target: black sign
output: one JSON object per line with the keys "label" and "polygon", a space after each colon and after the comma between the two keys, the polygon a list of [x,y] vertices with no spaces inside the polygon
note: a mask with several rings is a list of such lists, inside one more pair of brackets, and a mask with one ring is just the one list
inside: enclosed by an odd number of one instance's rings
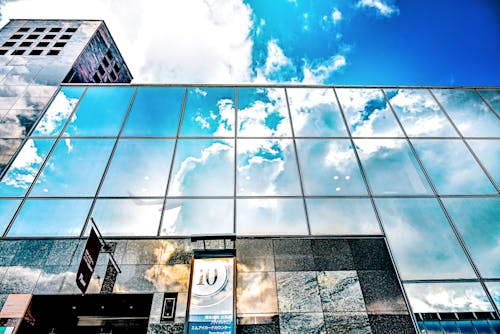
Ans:
{"label": "black sign", "polygon": [[175,317],[175,313],[178,293],[165,293],[164,296],[163,304],[162,308],[161,319],[163,321],[173,321]]}
{"label": "black sign", "polygon": [[111,259],[110,260],[109,258],[105,276],[102,284],[100,293],[103,294],[110,294],[114,291],[113,290],[116,280],[118,274],[118,270]]}
{"label": "black sign", "polygon": [[77,274],[76,279],[76,283],[78,287],[82,292],[82,294],[85,294],[96,266],[97,261],[102,245],[100,241],[98,236],[93,227],[92,227],[86,244]]}

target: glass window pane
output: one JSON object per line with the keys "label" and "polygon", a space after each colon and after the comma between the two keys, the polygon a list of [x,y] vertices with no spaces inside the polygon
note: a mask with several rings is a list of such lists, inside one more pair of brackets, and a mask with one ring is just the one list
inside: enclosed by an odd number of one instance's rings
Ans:
{"label": "glass window pane", "polygon": [[50,139],[29,139],[26,142],[0,183],[0,196],[24,196],[29,187],[34,179],[51,148],[54,140]]}
{"label": "glass window pane", "polygon": [[171,162],[174,140],[162,139],[158,140],[154,139],[121,139],[114,154],[101,191],[99,196],[130,196],[134,197],[149,196],[164,196]]}
{"label": "glass window pane", "polygon": [[443,200],[450,215],[466,243],[474,261],[483,277],[500,277],[500,260],[499,256],[500,252],[500,198],[444,198]]}
{"label": "glass window pane", "polygon": [[309,136],[313,137],[324,136],[347,136],[347,132],[341,115],[337,103],[333,89],[316,89],[296,88],[298,89],[289,88],[287,90],[294,129],[295,136]]}
{"label": "glass window pane", "polygon": [[87,90],[74,115],[71,119],[65,133],[71,136],[116,136],[121,128],[122,122],[130,103],[134,88],[116,87],[90,87]]}
{"label": "glass window pane", "polygon": [[52,155],[45,166],[32,191],[30,196],[94,196],[110,154],[114,141],[110,139],[67,139],[59,141]]}
{"label": "glass window pane", "polygon": [[276,195],[301,195],[299,178],[293,141],[288,139],[239,139],[237,146],[238,151],[237,182],[237,194],[241,196]]}
{"label": "glass window pane", "polygon": [[234,123],[235,119],[234,100],[235,88],[193,88],[188,90],[187,99],[181,129],[181,136],[234,136]]}
{"label": "glass window pane", "polygon": [[219,234],[232,234],[234,231],[233,224],[233,199],[168,199],[166,203],[162,224],[161,235],[168,235]]}
{"label": "glass window pane", "polygon": [[238,136],[245,137],[255,137],[292,136],[291,128],[284,90],[284,89],[245,88],[244,88],[238,88]]}
{"label": "glass window pane", "polygon": [[63,87],[52,102],[41,120],[38,124],[33,133],[33,136],[58,136],[67,119],[71,114],[74,108],[78,102],[84,89],[83,87]]}
{"label": "glass window pane", "polygon": [[340,88],[336,90],[343,110],[350,128],[352,136],[361,137],[403,137],[403,133],[400,128],[381,90],[377,89],[354,89]]}
{"label": "glass window pane", "polygon": [[315,196],[327,195],[331,196],[356,195],[366,195],[367,193],[350,140],[338,139],[332,140],[312,139],[297,140],[297,147],[305,194]]}
{"label": "glass window pane", "polygon": [[491,90],[485,91],[487,90],[483,90],[479,92],[492,106],[497,113],[497,114],[500,113],[500,90]]}
{"label": "glass window pane", "polygon": [[185,88],[165,88],[139,87],[132,108],[121,136],[176,136],[179,123],[179,118],[184,96]]}
{"label": "glass window pane", "polygon": [[264,199],[241,199],[237,200],[237,235],[304,235],[308,234],[304,208],[302,199],[289,199],[268,198]]}
{"label": "glass window pane", "polygon": [[487,288],[491,295],[496,305],[500,308],[500,282],[486,282],[486,284]]}
{"label": "glass window pane", "polygon": [[468,140],[469,145],[471,146],[474,152],[488,172],[494,179],[499,187],[500,185],[500,140]]}
{"label": "glass window pane", "polygon": [[470,283],[405,283],[404,287],[409,299],[412,310],[416,313],[445,312],[471,312],[494,311],[487,297],[480,284],[472,282]]}
{"label": "glass window pane", "polygon": [[427,89],[393,89],[385,91],[408,136],[443,137],[458,137],[458,134],[453,127]]}
{"label": "glass window pane", "polygon": [[356,139],[354,141],[369,184],[372,190],[373,194],[379,195],[410,194],[432,194],[431,189],[417,161],[406,140],[398,139]]}
{"label": "glass window pane", "polygon": [[432,198],[377,198],[376,202],[387,237],[402,279],[436,279],[459,278],[475,278],[474,273],[447,220],[437,201]]}
{"label": "glass window pane", "polygon": [[364,235],[381,234],[380,228],[378,223],[370,199],[364,199],[330,198],[328,199],[307,199],[306,202],[311,231],[312,235]]}
{"label": "glass window pane", "polygon": [[11,229],[8,234],[9,237],[32,236],[79,236],[81,232],[89,210],[92,200],[68,199],[63,200],[59,199],[34,199],[27,200],[21,209]]}
{"label": "glass window pane", "polygon": [[234,193],[234,140],[192,140],[186,139],[178,141],[168,194],[170,196],[232,196]]}
{"label": "glass window pane", "polygon": [[482,100],[475,91],[467,90],[460,90],[440,89],[433,91],[435,95],[460,131],[464,136],[477,137],[493,136],[500,137],[500,120]]}
{"label": "glass window pane", "polygon": [[8,225],[17,208],[21,201],[21,200],[2,199],[1,201],[0,199],[0,235],[2,235],[5,229]]}
{"label": "glass window pane", "polygon": [[103,235],[112,236],[157,236],[159,224],[163,205],[163,200],[131,199],[101,199],[96,201],[92,215],[100,230]]}
{"label": "glass window pane", "polygon": [[462,141],[458,140],[411,140],[418,154],[429,174],[438,192],[442,194],[479,194],[498,193],[491,183],[472,156]]}

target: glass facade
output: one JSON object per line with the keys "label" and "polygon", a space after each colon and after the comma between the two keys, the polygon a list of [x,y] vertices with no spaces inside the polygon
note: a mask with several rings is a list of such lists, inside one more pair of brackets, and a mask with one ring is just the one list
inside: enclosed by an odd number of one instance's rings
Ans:
{"label": "glass facade", "polygon": [[[267,319],[264,325],[272,327],[278,314],[281,332],[293,332],[295,323],[308,323],[310,332],[338,332],[342,323],[358,324],[349,330],[366,333],[375,332],[377,322],[399,323],[408,302],[422,333],[472,332],[493,334],[498,327],[500,295],[500,209],[500,139],[499,90],[403,88],[372,88],[265,86],[183,86],[161,85],[91,86],[62,85],[0,181],[0,226],[5,244],[25,238],[80,238],[87,235],[92,216],[105,237],[118,240],[125,237],[154,245],[150,255],[157,258],[142,269],[136,261],[126,270],[146,272],[140,274],[151,284],[186,284],[189,260],[177,263],[171,257],[185,240],[198,236],[236,238],[238,253],[238,313],[244,326],[252,318]],[[331,301],[331,289],[348,286],[348,302]],[[308,293],[297,296],[291,292],[305,287]],[[458,314],[455,320],[441,314]],[[170,267],[164,269],[164,253]],[[10,269],[1,275],[17,275]],[[389,252],[381,255],[387,241]],[[402,284],[405,295],[400,293],[398,282]],[[175,247],[168,240],[179,239]],[[160,273],[165,269],[173,279]],[[258,316],[253,305],[260,305]],[[251,295],[257,285],[258,296]],[[464,314],[475,313],[474,320]]]}

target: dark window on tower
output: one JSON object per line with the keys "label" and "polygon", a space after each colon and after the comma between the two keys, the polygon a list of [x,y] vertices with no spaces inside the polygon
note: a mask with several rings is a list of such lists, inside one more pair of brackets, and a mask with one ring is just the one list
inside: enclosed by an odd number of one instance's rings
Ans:
{"label": "dark window on tower", "polygon": [[103,67],[101,66],[103,65],[99,65],[98,70],[101,75],[104,75],[105,73],[105,71]]}
{"label": "dark window on tower", "polygon": [[43,39],[51,39],[55,38],[55,35],[51,34],[48,34],[44,36]]}
{"label": "dark window on tower", "polygon": [[54,45],[54,47],[63,47],[67,44],[64,42],[56,42]]}
{"label": "dark window on tower", "polygon": [[20,39],[24,36],[20,34],[15,34],[10,37],[12,39]]}
{"label": "dark window on tower", "polygon": [[47,47],[49,44],[49,42],[39,42],[37,45],[37,47]]}
{"label": "dark window on tower", "polygon": [[8,50],[2,49],[0,49],[0,55],[5,55],[6,54]]}
{"label": "dark window on tower", "polygon": [[106,57],[107,55],[108,59],[112,59],[112,57],[113,59],[112,54],[110,49],[108,49],[106,53]]}
{"label": "dark window on tower", "polygon": [[43,32],[47,29],[43,27],[38,27],[40,28],[35,28],[35,30],[33,31],[38,32]]}
{"label": "dark window on tower", "polygon": [[23,42],[19,45],[22,47],[28,47],[32,45],[32,42]]}
{"label": "dark window on tower", "polygon": [[115,62],[113,69],[114,67],[115,72],[117,72],[118,73],[120,69],[118,64],[116,63]]}
{"label": "dark window on tower", "polygon": [[15,42],[10,41],[8,41],[6,42],[1,46],[7,47],[10,47],[15,45]]}
{"label": "dark window on tower", "polygon": [[33,34],[31,35],[30,35],[26,38],[29,39],[36,39],[41,35]]}
{"label": "dark window on tower", "polygon": [[28,32],[29,30],[29,28],[25,27],[21,27],[23,28],[19,28],[18,31],[19,32]]}
{"label": "dark window on tower", "polygon": [[52,28],[51,27],[50,32],[59,32],[63,29],[59,28]]}
{"label": "dark window on tower", "polygon": [[36,49],[34,50],[33,50],[28,54],[31,55],[40,55],[42,52],[42,50]]}
{"label": "dark window on tower", "polygon": [[60,52],[60,50],[51,50],[47,52],[47,55],[58,55]]}
{"label": "dark window on tower", "polygon": [[68,28],[67,27],[66,32],[71,33],[73,33],[77,31],[77,28]]}
{"label": "dark window on tower", "polygon": [[71,35],[70,35],[64,34],[66,35],[63,35],[59,38],[62,39],[70,39],[71,37]]}
{"label": "dark window on tower", "polygon": [[107,59],[105,58],[103,58],[102,62],[105,67],[108,67],[110,65]]}
{"label": "dark window on tower", "polygon": [[26,50],[21,50],[17,49],[19,50],[14,50],[12,53],[12,55],[23,55]]}
{"label": "dark window on tower", "polygon": [[94,82],[96,83],[100,83],[101,81],[97,73],[95,73],[93,77]]}

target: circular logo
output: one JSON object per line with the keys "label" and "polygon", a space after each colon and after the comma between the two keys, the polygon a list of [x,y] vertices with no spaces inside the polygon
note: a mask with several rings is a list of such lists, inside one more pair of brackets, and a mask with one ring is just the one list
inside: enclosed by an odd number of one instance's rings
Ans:
{"label": "circular logo", "polygon": [[221,291],[227,285],[228,273],[225,263],[223,261],[210,259],[212,260],[195,261],[193,272],[193,277],[192,294],[199,296],[211,296]]}

